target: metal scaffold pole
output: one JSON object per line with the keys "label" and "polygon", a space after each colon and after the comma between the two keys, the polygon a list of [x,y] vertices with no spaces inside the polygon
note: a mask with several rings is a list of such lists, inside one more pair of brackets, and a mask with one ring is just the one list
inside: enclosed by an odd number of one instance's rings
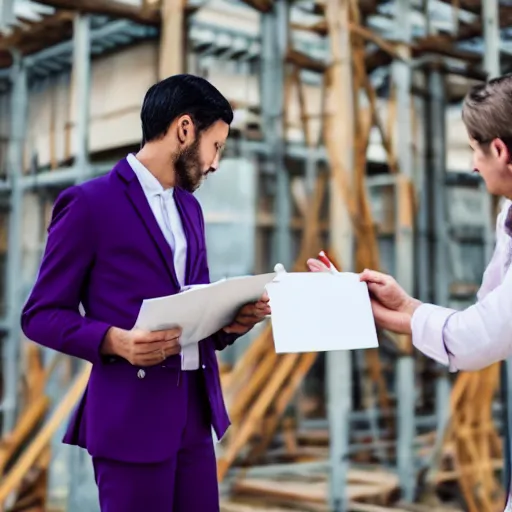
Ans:
{"label": "metal scaffold pole", "polygon": [[[333,100],[332,107],[334,111],[325,137],[333,137],[329,147],[340,152],[331,161],[331,180],[329,189],[330,229],[330,244],[334,255],[344,271],[353,271],[355,264],[355,250],[354,232],[349,213],[349,208],[334,176],[334,172],[345,172],[350,188],[354,179],[355,155],[355,132],[354,91],[352,71],[352,47],[349,29],[349,0],[327,0],[326,15],[330,28],[332,68]],[[350,415],[352,411],[352,354],[348,351],[333,351],[326,355],[326,389],[330,445],[329,506],[335,512],[346,512],[349,506],[348,497],[349,446],[350,442]],[[341,168],[335,168],[337,162],[341,162]]]}
{"label": "metal scaffold pole", "polygon": [[[90,34],[91,24],[90,16],[77,13],[74,18],[73,29],[73,58],[72,79],[74,83],[75,130],[74,134],[75,148],[75,167],[77,171],[77,184],[92,177],[92,167],[89,160],[90,105],[91,97],[91,38]],[[70,480],[68,502],[70,510],[78,510],[86,497],[82,495],[82,488],[91,482],[85,476],[85,465],[89,463],[87,455],[80,449],[73,447],[69,454]],[[83,361],[74,361],[73,367],[76,374],[85,365]]]}
{"label": "metal scaffold pole", "polygon": [[26,125],[28,96],[27,73],[23,60],[18,52],[13,52],[13,57],[10,111],[10,133],[8,151],[7,168],[8,178],[11,186],[9,219],[8,226],[8,244],[6,272],[6,318],[7,334],[3,344],[4,399],[2,405],[3,416],[2,429],[4,435],[11,431],[14,427],[17,415],[20,366],[21,362],[20,357],[21,339],[20,316],[23,298],[21,273],[22,269],[22,249],[21,245],[23,204],[23,192],[21,182],[23,168],[23,154]]}
{"label": "metal scaffold pole", "polygon": [[274,241],[273,260],[282,263],[287,268],[292,264],[290,225],[290,180],[285,164],[285,144],[283,120],[284,104],[285,57],[288,45],[288,22],[289,10],[288,1],[283,0],[274,4],[273,9],[266,13],[262,14],[261,20],[262,46],[261,77],[261,91],[262,115],[265,128],[265,142],[268,146],[269,155],[266,159],[269,174],[275,174],[275,203],[274,207],[276,222]]}
{"label": "metal scaffold pole", "polygon": [[[399,187],[396,205],[396,230],[395,234],[396,274],[397,280],[409,294],[414,294],[414,229],[412,218],[409,223],[406,211],[409,200],[410,186],[414,182],[411,123],[412,97],[411,93],[412,77],[412,68],[408,62],[395,60],[392,65],[392,78],[396,88],[397,108],[397,153],[399,168],[404,179],[404,187]],[[415,420],[415,364],[410,339],[404,341],[404,353],[398,357],[396,376],[397,412],[397,433],[398,437],[397,456],[397,465],[403,499],[409,502],[414,500],[416,475],[414,456]],[[400,42],[398,49],[406,59],[410,56],[410,45],[412,34],[411,8],[409,0],[395,0],[395,28],[397,37]]]}

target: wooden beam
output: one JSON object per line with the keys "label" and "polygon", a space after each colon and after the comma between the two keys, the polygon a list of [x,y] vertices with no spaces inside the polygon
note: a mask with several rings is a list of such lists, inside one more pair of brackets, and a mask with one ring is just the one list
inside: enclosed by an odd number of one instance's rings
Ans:
{"label": "wooden beam", "polygon": [[160,80],[185,71],[185,55],[186,39],[185,18],[186,20],[185,8],[186,0],[162,0],[161,14],[162,18],[161,25],[159,56],[159,70],[158,75]]}
{"label": "wooden beam", "polygon": [[272,8],[274,1],[275,0],[243,0],[241,1],[250,7],[253,8],[262,13],[264,13],[269,12]]}
{"label": "wooden beam", "polygon": [[[62,11],[46,17],[36,23],[32,23],[27,27],[15,27],[12,33],[7,36],[0,37],[0,50],[9,50],[12,48],[18,48],[24,53],[22,47],[30,41],[35,41],[42,46],[45,44],[45,39],[48,39],[49,34],[55,36],[55,32],[63,32],[65,24],[70,25],[73,19],[73,13],[69,11]],[[64,34],[63,38],[68,34]]]}
{"label": "wooden beam", "polygon": [[[397,51],[393,43],[386,40],[370,29],[358,23],[349,22],[349,27],[352,33],[354,33],[360,36],[364,39],[372,42],[395,58],[402,59],[401,55]],[[300,30],[312,32],[322,36],[326,36],[328,31],[327,23],[326,20],[321,20],[311,25],[307,25],[295,23],[291,24],[291,27],[296,30]]]}
{"label": "wooden beam", "polygon": [[[448,39],[452,41],[462,41],[474,38],[475,37],[482,36],[483,28],[481,17],[481,1],[476,2],[460,1],[460,9],[479,15],[478,18],[474,23],[466,24],[460,27],[457,34],[453,35],[442,35],[436,36],[442,39]],[[499,20],[500,28],[508,27],[512,22],[512,7],[501,5],[499,8]],[[440,0],[443,2],[451,5],[453,0]]]}
{"label": "wooden beam", "polygon": [[80,399],[87,385],[90,373],[91,367],[89,363],[80,373],[62,400],[57,406],[50,417],[42,428],[23,452],[16,462],[6,475],[4,475],[0,483],[0,511],[8,496],[20,485],[24,477],[40,456],[50,441],[58,428],[71,412]]}
{"label": "wooden beam", "polygon": [[[359,0],[358,4],[362,17],[365,18],[370,15],[376,14],[378,10],[378,6],[380,2],[377,0]],[[325,0],[316,0],[312,13],[318,15],[325,16],[325,10],[326,4]]]}
{"label": "wooden beam", "polygon": [[415,55],[420,56],[425,53],[433,53],[462,60],[466,62],[472,62],[476,63],[480,62],[482,58],[480,54],[455,48],[453,40],[449,37],[445,36],[431,36],[420,40],[419,40],[413,48],[413,52]]}
{"label": "wooden beam", "polygon": [[139,7],[120,2],[116,0],[37,0],[37,2],[54,8],[80,12],[88,14],[94,14],[103,15],[115,18],[123,18],[131,20],[138,23],[149,25],[158,25],[160,22],[160,14],[159,10],[143,9]]}
{"label": "wooden beam", "polygon": [[287,63],[294,64],[297,68],[319,73],[324,73],[327,67],[325,63],[321,61],[315,59],[300,51],[290,48],[287,53],[285,58]]}

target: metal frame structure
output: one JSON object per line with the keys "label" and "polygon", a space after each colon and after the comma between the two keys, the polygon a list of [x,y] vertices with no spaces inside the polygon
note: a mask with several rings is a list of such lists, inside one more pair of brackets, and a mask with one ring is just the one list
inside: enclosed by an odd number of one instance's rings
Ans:
{"label": "metal frame structure", "polygon": [[[8,70],[0,71],[0,81],[10,90],[11,102],[7,179],[0,182],[0,191],[9,197],[9,246],[6,274],[7,312],[0,326],[5,332],[2,355],[5,380],[4,396],[0,406],[4,434],[12,430],[17,414],[17,385],[20,368],[20,342],[19,313],[27,291],[27,283],[22,279],[21,230],[24,193],[68,186],[104,173],[111,167],[111,163],[95,164],[90,163],[88,148],[91,57],[139,41],[158,37],[158,29],[125,20],[112,21],[102,17],[76,14],[73,39],[24,58],[13,51],[14,65]],[[415,66],[425,65],[422,59],[412,65],[396,60],[383,75],[396,86],[399,124],[399,164],[422,191],[422,206],[415,232],[407,229],[398,230],[395,241],[397,278],[409,292],[419,291],[422,299],[448,305],[449,299],[447,284],[450,280],[444,262],[448,252],[449,235],[444,224],[448,215],[445,199],[445,189],[447,185],[445,134],[446,83],[443,70],[427,57],[424,80],[430,92],[427,100],[420,98],[422,109],[430,111],[427,124],[427,163],[414,161],[411,142],[410,92]],[[232,30],[192,22],[189,32],[192,51],[222,54],[227,58],[261,59],[262,116],[265,128],[265,139],[261,142],[241,140],[242,153],[258,154],[263,157],[265,172],[275,175],[276,197],[276,259],[287,265],[291,264],[289,175],[285,172],[285,155],[304,160],[309,174],[314,175],[315,163],[328,159],[324,148],[315,150],[294,144],[285,144],[283,132],[284,90],[284,58],[288,37],[288,1],[278,1],[272,9],[262,15],[260,40]],[[26,134],[26,116],[30,83],[51,73],[68,72],[72,67],[76,80],[75,92],[79,108],[76,133],[76,151],[73,165],[52,171],[23,175],[23,146]],[[329,467],[331,476],[330,499],[333,511],[340,512],[347,510],[344,493],[351,450],[349,443],[350,425],[361,416],[352,410],[350,377],[352,363],[348,353],[328,355],[327,372],[329,423],[331,434],[331,460],[320,464],[296,465],[293,470],[301,472]],[[399,357],[396,375],[397,415],[398,423],[397,468],[404,498],[410,501],[414,498],[418,463],[414,456],[415,433],[424,419],[415,417],[414,360],[412,355]],[[398,35],[405,53],[414,33],[411,2],[407,0],[396,0],[383,6],[383,14],[394,7],[392,23],[386,16],[376,17],[369,24],[384,35]],[[512,50],[499,42],[497,0],[485,0],[483,12],[485,68],[491,76],[499,74],[499,52]],[[449,384],[448,376],[442,372],[437,383],[437,418],[429,419],[441,429],[445,422]],[[415,239],[421,249],[416,266],[421,279],[414,283]],[[311,9],[311,2],[301,1],[296,8],[303,13]],[[381,176],[368,179],[368,187],[379,186]],[[276,468],[254,469],[252,473],[280,471]],[[431,14],[427,13],[424,20],[428,33]],[[352,248],[348,247],[346,260],[350,265]],[[512,379],[509,361],[506,382]],[[413,172],[416,165],[420,168],[419,179]],[[486,247],[492,247],[492,239],[486,238]],[[482,232],[493,232],[487,223]],[[6,19],[0,15],[0,27]],[[77,470],[77,464],[71,464],[72,471]]]}

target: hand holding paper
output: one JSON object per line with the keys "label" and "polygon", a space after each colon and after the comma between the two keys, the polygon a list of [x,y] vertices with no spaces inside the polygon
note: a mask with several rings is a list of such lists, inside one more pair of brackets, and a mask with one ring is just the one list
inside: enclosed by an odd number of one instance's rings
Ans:
{"label": "hand holding paper", "polygon": [[142,304],[136,324],[137,328],[152,331],[168,329],[179,327],[183,330],[180,339],[181,346],[197,343],[226,327],[238,330],[230,332],[246,332],[268,312],[268,306],[257,305],[265,291],[265,285],[272,280],[276,273],[262,275],[231,278],[207,285],[194,286],[187,290],[174,295],[146,300]]}
{"label": "hand holding paper", "polygon": [[353,273],[341,273],[320,272],[316,273],[281,273],[270,283],[266,287],[269,295],[272,312],[272,323],[276,353],[314,352],[342,350],[363,349],[377,347],[378,343],[367,286],[361,282],[358,275]]}
{"label": "hand holding paper", "polygon": [[233,333],[241,335],[245,334],[257,324],[264,320],[271,312],[270,310],[268,294],[265,292],[257,302],[247,304],[240,309],[234,321],[228,326],[224,327],[224,331],[229,334]]}
{"label": "hand holding paper", "polygon": [[[359,276],[361,281],[367,283],[374,320],[379,327],[390,330],[397,333],[407,334],[411,334],[411,321],[413,313],[421,303],[421,302],[409,296],[400,286],[393,277],[376,271],[365,269]],[[318,259],[308,259],[307,264],[311,272],[329,272],[331,263],[320,254]]]}
{"label": "hand holding paper", "polygon": [[366,282],[371,295],[372,308],[375,320],[378,326],[402,334],[411,334],[411,321],[413,313],[421,304],[421,302],[409,296],[397,282],[393,277],[376,271],[365,269],[360,276],[361,281]]}

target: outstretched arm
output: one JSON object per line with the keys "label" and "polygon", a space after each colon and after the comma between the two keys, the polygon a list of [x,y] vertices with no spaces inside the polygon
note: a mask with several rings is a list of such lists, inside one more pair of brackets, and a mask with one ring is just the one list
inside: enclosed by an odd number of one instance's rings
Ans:
{"label": "outstretched arm", "polygon": [[412,318],[413,343],[418,349],[441,363],[449,366],[452,371],[480,369],[509,356],[512,352],[510,333],[508,338],[500,330],[508,331],[512,316],[508,307],[512,290],[511,276],[507,275],[503,278],[504,267],[510,251],[510,238],[505,231],[504,223],[512,203],[506,199],[496,220],[496,244],[492,258],[484,273],[483,280],[477,295],[478,303],[463,311],[459,311],[427,304],[420,307]]}
{"label": "outstretched arm", "polygon": [[79,308],[81,298],[94,258],[96,240],[93,231],[93,223],[87,201],[81,188],[74,186],[64,191],[56,201],[48,231],[48,240],[37,280],[28,300],[23,309],[21,320],[22,330],[28,338],[35,342],[66,354],[95,363],[101,361],[100,347],[110,325],[81,315]]}
{"label": "outstretched arm", "polygon": [[464,370],[468,371],[482,369],[494,363],[505,359],[512,354],[512,268],[507,274],[503,282],[480,301],[463,311],[458,311],[424,303],[413,313],[411,325],[414,345],[422,352],[443,364],[449,366],[451,371]]}
{"label": "outstretched arm", "polygon": [[361,280],[367,283],[371,298],[373,314],[377,325],[395,332],[412,334],[412,340],[415,347],[429,357],[449,367],[451,371],[464,370],[468,371],[481,369],[506,358],[512,354],[512,266],[503,281],[477,303],[463,311],[422,303],[408,296],[392,277],[375,271],[365,270],[361,275]]}

